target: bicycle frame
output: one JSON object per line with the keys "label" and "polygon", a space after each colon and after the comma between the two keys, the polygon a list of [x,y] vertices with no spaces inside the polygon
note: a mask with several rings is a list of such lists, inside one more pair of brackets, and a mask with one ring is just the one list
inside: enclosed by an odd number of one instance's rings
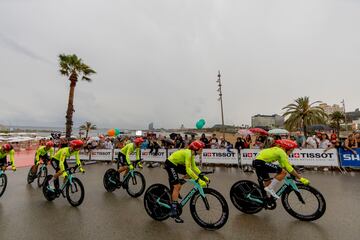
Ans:
{"label": "bicycle frame", "polygon": [[[299,192],[299,190],[296,184],[292,178],[291,176],[287,176],[284,180],[284,182],[282,186],[280,188],[276,193],[279,197],[280,196],[284,193],[285,189],[289,186],[297,192]],[[252,201],[256,202],[260,204],[264,204],[265,203],[263,199],[260,199],[256,197],[252,197],[250,192],[246,197]],[[261,183],[261,188],[262,192],[264,192],[262,184]],[[267,193],[263,193],[263,195],[265,194]]]}
{"label": "bicycle frame", "polygon": [[[192,179],[188,181],[194,184],[194,188],[190,191],[180,203],[181,207],[184,207],[191,198],[195,193],[199,192],[202,198],[206,198],[203,188],[201,187],[199,183]],[[158,198],[156,202],[160,205],[166,208],[171,209],[171,206],[167,204],[160,201],[160,198]]]}

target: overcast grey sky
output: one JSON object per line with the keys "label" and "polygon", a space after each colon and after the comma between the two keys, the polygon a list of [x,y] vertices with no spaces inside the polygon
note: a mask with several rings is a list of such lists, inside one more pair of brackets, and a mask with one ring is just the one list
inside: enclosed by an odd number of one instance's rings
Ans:
{"label": "overcast grey sky", "polygon": [[187,127],[194,127],[197,120],[204,117],[208,127],[220,121],[220,107],[217,98],[217,70],[222,72],[225,120],[226,124],[250,123],[251,116],[258,113],[265,114],[282,113],[280,109],[298,97],[309,96],[312,101],[319,100],[333,104],[345,99],[347,110],[354,110],[360,103],[360,0],[313,0],[305,1],[277,0],[273,1],[265,0],[211,0],[126,0],[0,0],[0,100],[1,106],[0,123],[7,125],[64,126],[69,82],[58,73],[57,55],[61,53],[76,54],[98,72],[91,83],[79,82],[76,89],[74,121],[76,125],[87,120],[101,127],[146,128],[149,122],[154,122],[155,127],[179,127],[182,123]]}

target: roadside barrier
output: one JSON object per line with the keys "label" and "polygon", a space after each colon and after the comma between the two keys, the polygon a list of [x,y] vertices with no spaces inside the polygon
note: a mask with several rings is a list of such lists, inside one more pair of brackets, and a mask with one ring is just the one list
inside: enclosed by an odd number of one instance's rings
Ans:
{"label": "roadside barrier", "polygon": [[[290,161],[293,165],[327,167],[360,167],[360,149],[356,149],[357,154],[353,154],[353,152],[340,149],[339,152],[335,149],[331,149],[325,152],[324,149],[295,149],[293,153],[289,158]],[[239,152],[235,149],[204,149],[201,156],[196,156],[196,161],[205,164],[228,164],[251,165],[257,154],[259,153],[260,149],[244,149]],[[118,149],[96,149],[86,153],[84,150],[80,151],[80,159],[84,161],[112,161],[116,159],[120,150]],[[151,153],[149,149],[141,150],[141,158],[146,162],[164,162],[176,149],[159,149],[156,153],[154,149]],[[134,152],[130,157],[131,161],[137,158]],[[73,157],[69,159],[75,159]]]}

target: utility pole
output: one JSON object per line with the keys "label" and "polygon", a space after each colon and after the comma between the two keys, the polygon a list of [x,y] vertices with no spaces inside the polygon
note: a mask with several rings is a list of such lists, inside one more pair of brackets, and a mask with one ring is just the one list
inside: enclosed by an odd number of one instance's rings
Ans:
{"label": "utility pole", "polygon": [[222,126],[222,130],[224,140],[225,138],[225,132],[224,119],[223,108],[222,93],[222,89],[221,78],[220,69],[218,72],[218,80],[216,82],[218,83],[218,87],[219,87],[217,91],[219,92],[219,96],[218,101],[220,101],[221,107],[221,112]]}
{"label": "utility pole", "polygon": [[344,113],[345,123],[345,131],[349,130],[348,129],[347,120],[345,107],[345,103],[344,98],[341,103],[343,104]]}

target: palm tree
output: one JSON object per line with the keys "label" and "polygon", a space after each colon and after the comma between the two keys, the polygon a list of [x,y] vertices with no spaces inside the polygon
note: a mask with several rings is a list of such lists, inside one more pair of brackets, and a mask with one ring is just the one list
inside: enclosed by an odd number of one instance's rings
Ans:
{"label": "palm tree", "polygon": [[301,97],[296,99],[294,103],[288,105],[281,110],[287,110],[283,115],[284,117],[288,117],[285,122],[285,126],[289,131],[301,128],[304,130],[304,134],[307,135],[307,126],[314,124],[324,123],[327,119],[327,115],[322,108],[318,106],[313,106],[316,104],[321,103],[321,101],[316,101],[310,104],[309,97]]}
{"label": "palm tree", "polygon": [[73,103],[74,97],[74,93],[77,81],[79,76],[82,76],[82,80],[90,82],[91,80],[89,77],[89,75],[96,73],[96,72],[83,62],[81,58],[79,58],[74,54],[70,55],[60,54],[59,57],[60,73],[65,76],[69,77],[70,84],[70,88],[68,102],[68,106],[66,114],[66,136],[68,139],[71,135],[73,122],[72,120],[74,109]]}
{"label": "palm tree", "polygon": [[84,130],[86,133],[86,134],[85,138],[87,139],[89,131],[91,130],[95,130],[97,129],[96,125],[92,125],[92,123],[87,121],[86,120],[85,124],[84,124],[80,126],[80,130]]}
{"label": "palm tree", "polygon": [[339,111],[337,111],[333,112],[333,113],[329,115],[330,121],[331,119],[331,126],[335,128],[337,132],[338,136],[339,135],[340,129],[340,123],[345,121],[345,117],[344,113]]}

